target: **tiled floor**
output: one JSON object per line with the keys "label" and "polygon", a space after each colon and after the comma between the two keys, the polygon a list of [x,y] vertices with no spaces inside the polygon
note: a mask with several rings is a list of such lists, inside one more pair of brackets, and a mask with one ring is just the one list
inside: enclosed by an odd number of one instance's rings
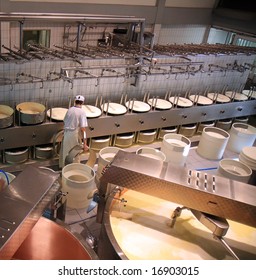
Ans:
{"label": "tiled floor", "polygon": [[99,237],[100,229],[101,225],[100,224],[96,222],[96,218],[97,208],[93,209],[90,213],[87,213],[87,208],[81,209],[75,209],[67,208],[66,211],[66,216],[65,223],[69,225],[72,231],[78,233],[86,240],[92,237],[97,241]]}

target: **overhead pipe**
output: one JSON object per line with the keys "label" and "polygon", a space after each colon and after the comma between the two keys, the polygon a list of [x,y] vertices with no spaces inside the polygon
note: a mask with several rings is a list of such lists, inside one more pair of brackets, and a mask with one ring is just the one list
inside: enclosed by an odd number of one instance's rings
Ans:
{"label": "overhead pipe", "polygon": [[9,61],[10,60],[6,57],[0,54],[0,59],[1,59],[5,61]]}
{"label": "overhead pipe", "polygon": [[76,40],[77,38],[76,43],[76,49],[78,52],[80,43],[81,30],[81,26],[84,25],[80,22],[79,21],[77,28],[77,36]]}
{"label": "overhead pipe", "polygon": [[[109,55],[105,55],[104,52],[104,51],[97,50],[97,47],[90,46],[88,45],[84,46],[80,45],[79,48],[80,50],[81,48],[83,53],[85,50],[86,54],[83,55],[85,55],[93,58],[97,58],[95,57],[98,56],[104,58],[109,57]],[[88,55],[88,54],[88,50],[90,54],[90,52],[93,52],[93,54]],[[96,55],[95,53],[95,48],[97,53]]]}
{"label": "overhead pipe", "polygon": [[79,70],[75,70],[74,79],[81,78],[79,79],[83,79],[86,77],[77,77],[76,74],[77,72],[80,73],[84,74],[90,76],[88,77],[96,78],[96,82],[95,84],[96,88],[99,84],[100,80],[99,81],[100,77],[91,73],[87,71],[78,69]]}
{"label": "overhead pipe", "polygon": [[[106,58],[106,57],[110,57],[110,55],[113,56],[122,57],[122,58],[124,57],[124,53],[120,51],[120,49],[119,48],[116,52],[113,47],[109,48],[101,47],[92,46],[86,45],[88,46],[80,46],[80,48],[83,48],[92,49],[96,52],[98,56]],[[107,55],[104,55],[105,54]]]}
{"label": "overhead pipe", "polygon": [[[82,64],[82,62],[81,61],[77,59],[77,55],[63,53],[64,56],[72,58],[72,60],[80,64],[81,66]],[[63,49],[61,50],[65,51],[65,48],[55,45],[53,46],[60,49]]]}
{"label": "overhead pipe", "polygon": [[18,77],[21,76],[31,78],[31,82],[34,83],[34,82],[38,83],[36,82],[41,82],[42,84],[40,88],[43,88],[43,84],[44,82],[43,78],[37,77],[30,74],[28,74],[21,72],[23,73],[17,73],[16,76],[16,81],[19,83]]}
{"label": "overhead pipe", "polygon": [[64,55],[58,51],[53,49],[48,48],[41,45],[37,45],[38,48],[42,50],[41,51],[48,53],[49,53],[49,54],[61,59],[65,59],[65,55]]}
{"label": "overhead pipe", "polygon": [[90,22],[94,22],[99,23],[97,22],[118,23],[141,22],[145,22],[145,18],[139,18],[132,16],[123,16],[107,15],[101,16],[103,15],[91,14],[93,15],[87,14],[74,14],[54,13],[0,13],[0,21],[16,21],[45,20],[50,21],[48,20],[55,21],[73,21]]}
{"label": "overhead pipe", "polygon": [[92,58],[96,58],[96,55],[92,54],[90,54],[84,50],[80,51],[80,47],[80,45],[78,50],[73,49],[72,47],[66,46],[65,45],[61,48],[64,50],[68,50],[67,51],[71,52],[71,54],[75,53],[76,54],[89,57]]}
{"label": "overhead pipe", "polygon": [[24,21],[22,20],[18,22],[20,23],[19,24],[20,28],[19,27],[20,35],[20,47],[19,50],[21,54],[23,47],[23,38],[24,40],[23,31],[23,27]]}
{"label": "overhead pipe", "polygon": [[45,54],[48,54],[55,57],[63,59],[64,57],[65,56],[60,56],[57,52],[57,51],[54,52],[46,48],[44,48],[37,46],[29,44],[28,43],[28,47],[32,49],[33,50],[37,51],[42,52]]}
{"label": "overhead pipe", "polygon": [[32,53],[30,53],[22,48],[23,49],[20,49],[16,46],[14,46],[14,48],[21,51],[22,54],[23,52],[23,56],[25,52],[26,56],[28,54],[33,57],[37,58],[41,60],[44,60],[46,58],[44,57],[39,55],[31,52]]}
{"label": "overhead pipe", "polygon": [[24,55],[21,53],[14,51],[11,49],[3,45],[2,46],[2,47],[10,52],[10,55],[13,55],[17,57],[17,56],[21,58],[19,59],[23,59],[30,60],[32,59],[30,58],[25,55]]}

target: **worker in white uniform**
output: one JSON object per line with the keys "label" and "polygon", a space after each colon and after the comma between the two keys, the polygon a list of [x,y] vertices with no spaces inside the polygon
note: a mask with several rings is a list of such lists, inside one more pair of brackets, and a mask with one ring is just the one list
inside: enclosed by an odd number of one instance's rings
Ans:
{"label": "worker in white uniform", "polygon": [[81,142],[83,142],[83,146],[84,152],[88,151],[89,147],[87,146],[86,129],[88,125],[86,114],[82,107],[85,98],[81,95],[77,95],[74,102],[74,106],[70,107],[67,112],[64,118],[64,134],[61,146],[59,161],[59,167],[61,168],[65,166],[65,160],[71,149],[77,145],[81,145]]}

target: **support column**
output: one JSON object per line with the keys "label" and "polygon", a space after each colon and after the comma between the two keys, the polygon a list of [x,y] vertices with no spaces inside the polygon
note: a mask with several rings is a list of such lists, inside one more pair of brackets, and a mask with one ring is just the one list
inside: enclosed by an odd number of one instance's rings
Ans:
{"label": "support column", "polygon": [[157,6],[157,10],[153,27],[154,38],[152,43],[153,45],[158,43],[158,41],[160,34],[161,28],[161,24],[165,7],[165,4],[166,0],[157,0],[156,5]]}

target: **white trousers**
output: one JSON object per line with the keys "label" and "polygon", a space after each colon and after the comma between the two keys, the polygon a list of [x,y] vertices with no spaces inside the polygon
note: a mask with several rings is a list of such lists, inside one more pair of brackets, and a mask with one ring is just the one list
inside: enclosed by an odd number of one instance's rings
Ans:
{"label": "white trousers", "polygon": [[71,149],[75,147],[76,145],[81,144],[80,138],[79,135],[79,129],[72,131],[64,131],[64,134],[63,139],[61,145],[60,153],[59,158],[59,167],[62,168],[65,166],[65,161],[66,157],[69,153]]}

